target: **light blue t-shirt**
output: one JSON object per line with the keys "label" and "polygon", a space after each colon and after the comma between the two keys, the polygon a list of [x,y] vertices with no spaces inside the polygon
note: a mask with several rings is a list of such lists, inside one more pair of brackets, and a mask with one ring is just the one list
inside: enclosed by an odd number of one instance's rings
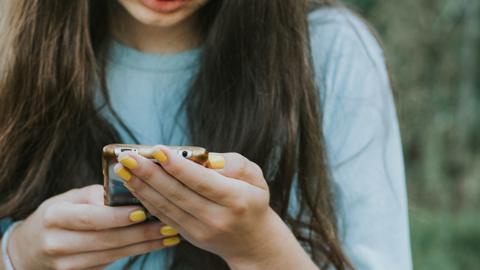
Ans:
{"label": "light blue t-shirt", "polygon": [[[319,89],[324,116],[324,131],[335,190],[339,228],[344,248],[357,269],[400,270],[411,270],[411,262],[404,169],[398,123],[382,49],[365,24],[351,13],[345,10],[329,8],[317,10],[309,15],[311,42],[317,85]],[[113,106],[121,118],[143,144],[188,144],[185,123],[185,113],[176,114],[198,68],[198,60],[201,53],[200,49],[175,54],[163,55],[142,53],[113,42],[108,69],[108,85]],[[146,269],[164,269],[164,251],[157,251],[147,259]],[[124,130],[119,128],[122,139],[126,142],[133,142]],[[107,268],[111,270],[118,269],[126,260],[122,260]],[[292,200],[291,208],[294,212],[297,204]]]}
{"label": "light blue t-shirt", "polygon": [[[334,185],[340,234],[345,251],[358,270],[408,270],[412,268],[411,261],[404,169],[400,136],[396,114],[382,49],[363,22],[345,9],[324,8],[309,14],[311,42],[317,85],[320,92],[320,101],[324,116],[324,132]],[[176,113],[197,71],[201,49],[165,55],[143,53],[113,41],[107,68],[107,82],[113,108],[142,144],[164,144],[183,145],[188,144],[185,112]],[[144,270],[165,270],[165,249],[153,253],[148,257]],[[117,128],[124,143],[133,143],[132,139],[118,124],[106,109],[103,113]],[[108,270],[118,270],[127,262],[127,257],[109,266]],[[291,212],[296,210],[295,197],[290,203]],[[140,259],[131,269],[139,269]]]}

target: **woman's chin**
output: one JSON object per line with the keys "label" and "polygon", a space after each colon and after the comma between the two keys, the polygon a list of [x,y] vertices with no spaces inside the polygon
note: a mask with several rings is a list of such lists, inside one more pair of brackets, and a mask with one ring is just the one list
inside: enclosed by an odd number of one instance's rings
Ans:
{"label": "woman's chin", "polygon": [[130,15],[143,24],[154,27],[160,27],[162,28],[174,26],[189,18],[193,14],[207,1],[203,0],[195,0],[173,1],[176,2],[183,3],[183,5],[179,5],[174,8],[169,7],[168,5],[164,7],[147,5],[147,3],[152,2],[155,4],[156,0],[119,0],[119,2],[127,11]]}
{"label": "woman's chin", "polygon": [[152,14],[148,14],[141,16],[134,16],[135,20],[136,19],[143,24],[146,25],[153,27],[166,28],[172,27],[180,23],[187,18],[184,18],[186,17],[179,14],[162,14],[154,13]]}

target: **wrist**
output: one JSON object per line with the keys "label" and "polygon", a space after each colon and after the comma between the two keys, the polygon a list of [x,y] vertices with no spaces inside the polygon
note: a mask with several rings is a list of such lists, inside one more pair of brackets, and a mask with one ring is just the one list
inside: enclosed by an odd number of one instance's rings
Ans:
{"label": "wrist", "polygon": [[224,258],[231,270],[253,269],[261,269],[261,266],[267,264],[267,259],[272,255],[270,254],[275,253],[274,248],[273,239],[277,233],[278,227],[278,222],[274,216],[277,216],[273,209],[269,208],[262,222],[258,222],[256,226],[255,233],[248,237],[248,242],[253,245],[247,249],[249,251],[230,258]]}
{"label": "wrist", "polygon": [[301,246],[291,231],[281,218],[277,215],[273,209],[269,208],[268,212],[265,217],[264,222],[261,222],[257,230],[256,237],[253,237],[255,245],[249,250],[248,254],[241,254],[244,255],[230,258],[224,258],[230,268],[234,270],[253,269],[318,269],[313,263]]}

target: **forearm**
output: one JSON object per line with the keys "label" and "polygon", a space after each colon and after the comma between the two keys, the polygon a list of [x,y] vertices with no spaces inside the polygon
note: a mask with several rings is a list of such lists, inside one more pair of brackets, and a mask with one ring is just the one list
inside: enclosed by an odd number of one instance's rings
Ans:
{"label": "forearm", "polygon": [[250,258],[237,259],[233,258],[227,261],[231,269],[235,270],[252,269],[270,269],[281,270],[294,269],[317,270],[319,269],[310,258],[295,237],[286,224],[281,220],[279,216],[272,212],[272,218],[273,220],[268,228],[264,228],[264,234],[269,236],[259,243],[255,253],[257,255]]}

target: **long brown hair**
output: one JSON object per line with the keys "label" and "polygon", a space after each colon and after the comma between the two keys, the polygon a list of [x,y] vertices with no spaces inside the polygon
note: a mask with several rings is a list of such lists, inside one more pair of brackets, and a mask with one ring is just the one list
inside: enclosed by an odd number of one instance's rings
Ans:
{"label": "long brown hair", "polygon": [[[314,83],[306,15],[313,5],[306,0],[274,0],[268,1],[246,0],[212,0],[200,11],[205,38],[199,72],[184,103],[188,116],[191,142],[214,151],[235,151],[241,153],[262,167],[269,182],[271,193],[271,205],[289,226],[320,267],[331,265],[338,269],[352,268],[342,250],[336,227],[333,200],[322,134],[318,92]],[[119,141],[116,131],[100,114],[93,102],[95,91],[101,90],[109,107],[105,78],[104,57],[108,49],[109,34],[108,15],[108,1],[15,0],[6,17],[9,26],[5,31],[1,59],[5,59],[0,77],[0,148],[4,154],[0,156],[0,218],[9,216],[15,219],[24,219],[48,198],[73,188],[101,182],[100,156],[103,145]],[[229,269],[220,258],[184,242],[175,249],[171,269]],[[297,181],[298,213],[288,212],[288,206],[294,177]],[[316,6],[331,5],[330,1],[316,1]]]}

